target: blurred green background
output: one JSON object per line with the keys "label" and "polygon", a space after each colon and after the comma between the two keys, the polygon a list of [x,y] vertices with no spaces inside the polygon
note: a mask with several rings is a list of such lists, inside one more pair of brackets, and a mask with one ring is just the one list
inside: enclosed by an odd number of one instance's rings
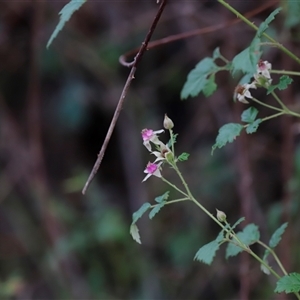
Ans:
{"label": "blurred green background", "polygon": [[[210,267],[193,261],[193,257],[200,247],[214,238],[220,229],[190,202],[165,207],[151,222],[146,215],[138,223],[143,245],[136,244],[128,233],[132,214],[145,202],[150,202],[168,189],[157,177],[142,184],[144,166],[151,158],[142,144],[140,133],[143,128],[161,129],[165,112],[175,122],[175,132],[179,133],[176,152],[190,152],[190,159],[182,165],[182,172],[196,197],[212,212],[217,208],[226,212],[229,222],[235,222],[241,215],[246,217],[246,223],[254,222],[260,226],[262,238],[267,242],[274,229],[286,220],[292,223],[278,253],[290,271],[299,271],[299,194],[300,166],[299,125],[296,120],[285,117],[262,124],[254,136],[241,136],[236,142],[210,154],[219,127],[228,122],[237,122],[245,105],[232,102],[233,92],[238,80],[225,73],[217,74],[218,91],[206,100],[203,95],[184,101],[180,101],[180,92],[189,71],[204,57],[211,56],[214,49],[220,47],[222,54],[230,60],[249,44],[255,33],[241,22],[230,27],[230,22],[237,18],[215,1],[169,1],[154,35],[156,39],[222,24],[224,28],[159,46],[146,52],[140,64],[100,169],[85,196],[80,193],[98,154],[129,71],[118,63],[119,56],[141,44],[158,9],[156,1],[89,1],[74,15],[47,51],[46,44],[59,19],[58,13],[68,1],[0,1],[0,299],[274,299],[275,279],[262,273],[258,264],[245,256],[225,261],[223,248]],[[285,10],[276,18],[269,31],[299,56],[299,27],[296,21],[288,26],[286,22],[291,17],[284,1]],[[254,1],[230,1],[241,13],[253,12],[252,21],[259,25],[280,2]],[[263,56],[277,69],[299,70],[299,66],[274,48],[267,48]],[[293,87],[281,93],[285,102],[292,105],[300,101],[299,79],[295,77]],[[163,174],[171,181],[178,182],[171,170],[165,169]],[[257,90],[257,98],[267,101],[264,93]],[[260,109],[261,116],[269,113],[266,109]],[[171,190],[171,198],[177,194]]]}

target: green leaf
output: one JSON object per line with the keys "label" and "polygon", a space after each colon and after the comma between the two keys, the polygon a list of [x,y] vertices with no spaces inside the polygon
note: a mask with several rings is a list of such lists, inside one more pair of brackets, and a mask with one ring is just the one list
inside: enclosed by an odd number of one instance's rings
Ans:
{"label": "green leaf", "polygon": [[237,226],[246,219],[244,218],[246,217],[242,217],[236,221],[232,227],[231,225],[231,229],[234,230],[236,227]]}
{"label": "green leaf", "polygon": [[280,12],[281,8],[277,8],[277,9],[273,11],[265,21],[261,23],[257,32],[257,36],[260,38],[265,31],[266,31],[269,26],[270,23],[274,20],[276,15]]}
{"label": "green leaf", "polygon": [[258,128],[260,123],[262,122],[262,119],[258,119],[248,125],[246,128],[246,132],[247,134],[251,134],[257,131]]}
{"label": "green leaf", "polygon": [[[260,234],[258,230],[258,226],[254,224],[248,224],[243,230],[243,231],[237,233],[238,238],[246,245],[248,246],[256,242],[260,238]],[[244,250],[241,247],[237,246],[232,243],[229,243],[226,250],[226,258],[228,258],[231,256],[235,256]]]}
{"label": "green leaf", "polygon": [[208,81],[207,77],[212,74],[216,72],[217,72],[218,68],[213,59],[208,57],[206,57],[198,63],[194,69],[188,74],[187,80],[185,83],[181,92],[181,99],[187,99],[189,96],[194,97],[198,95],[205,87]]}
{"label": "green leaf", "polygon": [[168,191],[163,194],[164,195],[159,196],[154,199],[157,203],[160,203],[168,199],[169,198],[169,194],[170,192]]}
{"label": "green leaf", "polygon": [[296,293],[300,291],[300,274],[298,273],[291,273],[289,274],[284,276],[280,279],[277,282],[275,292],[279,293],[283,292],[288,293]]}
{"label": "green leaf", "polygon": [[217,84],[215,82],[215,74],[212,74],[208,79],[203,89],[203,94],[207,97],[211,96],[216,90],[217,88]]}
{"label": "green leaf", "polygon": [[232,68],[231,72],[233,76],[235,75],[237,71],[241,71],[245,74],[250,74],[252,75],[256,73],[257,64],[259,60],[262,53],[261,54],[260,47],[260,39],[257,37],[255,37],[248,48],[245,49],[241,52],[235,56],[232,62]]}
{"label": "green leaf", "polygon": [[139,234],[139,230],[137,226],[135,225],[137,224],[131,224],[130,229],[130,233],[132,237],[137,243],[141,244],[140,236]]}
{"label": "green leaf", "polygon": [[149,216],[150,219],[152,219],[160,210],[165,204],[167,202],[162,202],[154,206],[154,208],[150,211]]}
{"label": "green leaf", "polygon": [[291,84],[293,81],[293,79],[286,75],[284,75],[280,77],[280,80],[278,84],[274,85],[272,85],[268,88],[267,93],[268,94],[269,94],[275,90],[277,87],[279,90],[283,90],[287,88],[289,84]]}
{"label": "green leaf", "polygon": [[221,57],[221,55],[219,47],[217,47],[213,52],[213,59],[215,60]]}
{"label": "green leaf", "polygon": [[212,146],[212,153],[217,148],[221,148],[227,144],[233,142],[237,136],[239,136],[243,127],[241,124],[234,123],[230,123],[222,126],[219,130],[219,131],[218,135],[216,139],[216,143]]}
{"label": "green leaf", "polygon": [[220,246],[219,242],[216,240],[213,241],[201,247],[197,252],[194,258],[194,259],[209,265],[212,263],[216,253]]}
{"label": "green leaf", "polygon": [[275,248],[279,243],[281,239],[281,237],[285,230],[288,225],[287,221],[286,223],[282,224],[273,234],[271,237],[270,242],[269,240],[269,245],[271,248]]}
{"label": "green leaf", "polygon": [[141,206],[139,210],[134,213],[133,212],[132,219],[132,224],[135,224],[142,216],[151,206],[151,204],[147,202],[145,203]]}
{"label": "green leaf", "polygon": [[299,19],[300,11],[300,1],[291,0],[287,0],[283,2],[285,3],[287,9],[286,10],[285,27],[290,28],[295,26],[299,24],[300,22],[300,17]]}
{"label": "green leaf", "polygon": [[178,156],[178,160],[181,161],[185,161],[189,159],[187,158],[191,155],[188,153],[184,152]]}
{"label": "green leaf", "polygon": [[170,149],[172,146],[173,145],[177,142],[177,140],[178,134],[173,134],[171,139],[168,141],[167,145]]}
{"label": "green leaf", "polygon": [[257,109],[253,107],[249,107],[247,110],[244,110],[241,116],[241,119],[243,122],[250,123],[254,122],[258,113],[258,110]]}
{"label": "green leaf", "polygon": [[54,31],[51,36],[48,42],[46,47],[48,48],[51,44],[54,39],[63,28],[66,22],[69,21],[69,20],[74,12],[80,8],[86,1],[87,0],[71,0],[68,4],[67,3],[59,13],[60,17],[60,20]]}

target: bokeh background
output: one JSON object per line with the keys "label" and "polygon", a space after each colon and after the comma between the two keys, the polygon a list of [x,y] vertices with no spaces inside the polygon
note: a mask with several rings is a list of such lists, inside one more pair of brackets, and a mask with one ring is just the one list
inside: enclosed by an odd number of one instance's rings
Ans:
{"label": "bokeh background", "polygon": [[[129,234],[132,213],[142,205],[169,190],[158,178],[152,178],[142,184],[144,166],[151,158],[142,144],[140,133],[143,128],[161,129],[165,112],[174,121],[178,139],[176,151],[191,153],[189,160],[181,164],[182,172],[196,197],[212,212],[217,208],[225,212],[229,221],[234,223],[241,215],[246,217],[244,224],[254,222],[260,226],[262,239],[266,242],[274,230],[286,220],[291,224],[278,250],[288,271],[299,271],[299,210],[300,168],[299,121],[285,117],[262,124],[256,134],[240,137],[233,143],[211,155],[211,149],[219,128],[227,122],[239,122],[241,113],[247,106],[232,101],[234,89],[239,79],[223,72],[217,75],[218,91],[207,99],[202,95],[185,101],[180,101],[180,92],[190,70],[218,46],[225,57],[231,59],[251,42],[255,32],[242,22],[231,24],[237,18],[215,1],[170,0],[156,29],[153,40],[199,30],[197,34],[155,47],[146,52],[140,64],[98,174],[85,195],[81,191],[96,159],[129,71],[118,63],[119,56],[141,45],[158,8],[155,0],[88,1],[73,16],[47,51],[46,44],[59,19],[58,13],[68,1],[0,1],[0,299],[272,299],[285,297],[274,295],[275,279],[262,273],[258,264],[244,254],[227,262],[221,249],[211,267],[192,260],[202,245],[214,239],[220,228],[189,202],[165,207],[151,222],[146,214],[138,223],[143,245],[136,244]],[[300,30],[296,20],[291,20],[287,1],[253,1],[229,1],[239,12],[252,14],[251,21],[258,25],[280,4],[285,7],[268,31],[299,56]],[[299,66],[275,48],[264,48],[263,59],[270,61],[275,69],[299,70]],[[293,86],[279,94],[289,106],[299,103],[299,79],[295,76]],[[170,181],[178,182],[171,169],[164,168],[164,174]],[[273,101],[262,91],[256,91],[256,96],[263,101]],[[260,116],[269,115],[269,110],[260,108]],[[176,198],[176,193],[171,190],[171,197]],[[217,25],[219,29],[205,30]],[[262,249],[257,247],[257,252],[262,255]],[[166,133],[161,139],[169,140]]]}

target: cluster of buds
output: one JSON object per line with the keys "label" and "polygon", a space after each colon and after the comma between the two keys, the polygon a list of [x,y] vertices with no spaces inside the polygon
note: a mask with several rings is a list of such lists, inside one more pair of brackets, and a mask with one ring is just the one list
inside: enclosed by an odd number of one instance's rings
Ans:
{"label": "cluster of buds", "polygon": [[259,60],[256,73],[254,75],[254,80],[252,83],[248,84],[238,85],[235,90],[235,98],[239,101],[243,103],[249,103],[246,99],[246,98],[251,99],[253,98],[249,90],[252,89],[256,89],[257,87],[261,87],[268,88],[271,84],[272,80],[270,75],[270,71],[272,67],[271,63],[267,61],[265,61]]}
{"label": "cluster of buds", "polygon": [[[161,165],[166,161],[170,162],[173,160],[174,156],[172,152],[167,145],[160,141],[158,135],[165,131],[162,129],[155,131],[151,129],[143,129],[141,133],[143,141],[143,144],[151,154],[152,154],[157,158],[152,162],[148,162],[145,171],[143,172],[147,174],[143,180],[143,182],[153,175],[157,177],[162,177],[161,172]],[[171,119],[165,115],[163,124],[165,129],[170,130],[172,129],[174,125]],[[152,150],[153,145],[155,148],[155,150]]]}

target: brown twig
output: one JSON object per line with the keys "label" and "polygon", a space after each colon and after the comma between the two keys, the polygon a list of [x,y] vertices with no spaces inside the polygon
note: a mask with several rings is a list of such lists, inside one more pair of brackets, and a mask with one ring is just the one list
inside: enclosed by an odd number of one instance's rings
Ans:
{"label": "brown twig", "polygon": [[[211,33],[212,32],[229,27],[238,23],[242,20],[237,18],[226,22],[214,25],[203,28],[190,31],[179,34],[171,35],[167,37],[157,40],[150,42],[147,47],[148,50],[159,46],[180,40],[184,39],[203,34]],[[274,6],[278,1],[272,0],[245,14],[245,17],[249,18],[254,16],[270,7]],[[138,52],[140,48],[135,48],[120,56],[119,61],[123,66],[130,66],[135,62],[127,62],[127,60]]]}
{"label": "brown twig", "polygon": [[136,71],[137,65],[147,49],[148,44],[152,36],[160,18],[165,7],[168,0],[163,0],[161,3],[157,13],[147,34],[146,37],[133,61],[125,65],[132,68],[129,74],[120,97],[111,122],[105,138],[104,142],[98,155],[98,157],[88,178],[81,193],[85,194],[88,187],[95,176],[99,168],[101,163],[107,147],[110,139],[113,132],[120,113],[129,88],[134,77]]}

